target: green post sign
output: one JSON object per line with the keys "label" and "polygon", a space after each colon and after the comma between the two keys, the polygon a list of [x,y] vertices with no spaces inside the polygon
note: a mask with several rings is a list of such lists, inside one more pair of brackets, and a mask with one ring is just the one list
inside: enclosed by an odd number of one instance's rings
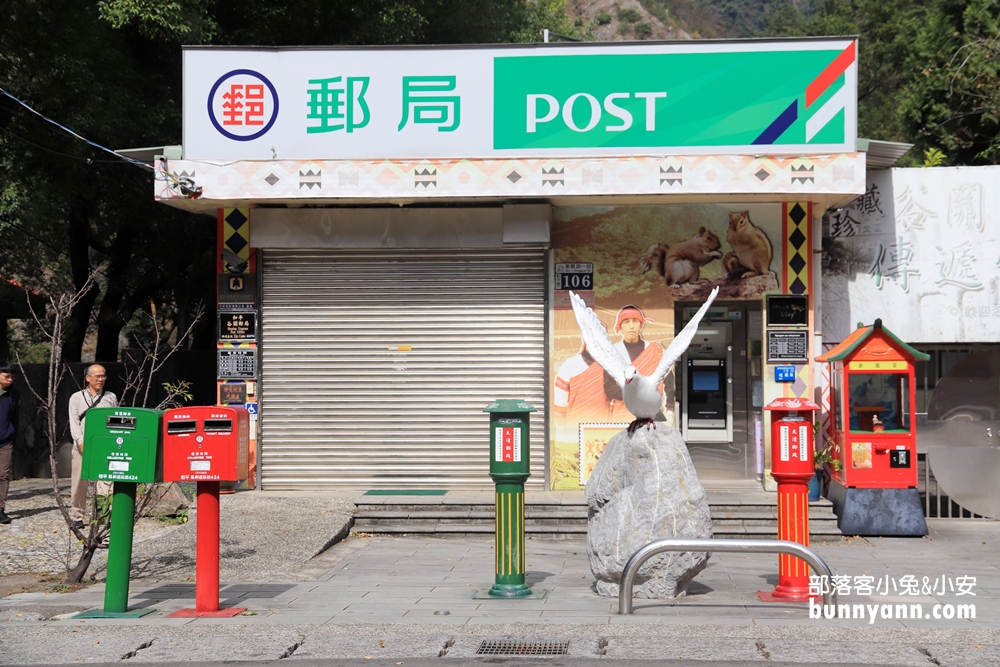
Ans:
{"label": "green post sign", "polygon": [[843,50],[764,51],[499,57],[494,60],[494,149],[534,149],[634,147],[709,148],[758,145],[762,146],[842,144],[849,139],[844,116],[852,106],[853,92],[847,81],[847,69],[854,61],[854,44]]}

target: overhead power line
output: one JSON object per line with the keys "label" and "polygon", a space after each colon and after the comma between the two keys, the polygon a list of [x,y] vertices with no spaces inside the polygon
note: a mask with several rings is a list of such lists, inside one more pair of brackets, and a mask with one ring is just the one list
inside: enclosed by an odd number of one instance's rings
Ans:
{"label": "overhead power line", "polygon": [[[172,191],[186,198],[197,198],[201,196],[202,188],[195,185],[194,181],[189,177],[182,177],[175,174],[123,155],[111,149],[85,138],[76,132],[39,112],[26,103],[0,87],[0,94],[12,100],[33,114],[90,146],[113,155],[122,161],[152,172],[156,178],[164,180]],[[69,158],[82,159],[35,144],[39,148],[59,154]],[[97,162],[105,162],[81,158],[88,163]],[[27,140],[7,132],[25,141]]]}
{"label": "overhead power line", "polygon": [[57,155],[89,164],[98,163],[123,164],[129,164],[120,159],[116,160],[101,160],[72,155],[44,146],[19,135],[5,128],[0,127],[0,130],[19,140],[44,151]]}
{"label": "overhead power line", "polygon": [[81,141],[93,147],[116,156],[121,160],[149,170],[155,171],[151,166],[144,163],[119,154],[113,150],[96,143],[84,137],[67,127],[50,118],[39,112],[23,101],[12,95],[4,89],[0,88],[0,94],[1,94],[19,104],[30,112]]}

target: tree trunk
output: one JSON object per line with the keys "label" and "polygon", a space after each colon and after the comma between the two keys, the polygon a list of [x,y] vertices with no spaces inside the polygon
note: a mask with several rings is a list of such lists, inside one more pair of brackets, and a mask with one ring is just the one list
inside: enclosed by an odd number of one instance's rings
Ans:
{"label": "tree trunk", "polygon": [[68,571],[64,584],[73,584],[80,583],[91,565],[91,562],[97,550],[96,543],[92,546],[85,541],[83,546],[83,550],[77,564],[73,569]]}
{"label": "tree trunk", "polygon": [[[75,289],[79,291],[87,282],[91,273],[89,254],[89,217],[87,203],[78,199],[71,208],[69,219],[69,252]],[[86,335],[91,312],[99,294],[99,288],[96,284],[81,297],[72,310],[65,326],[65,336],[62,349],[62,360],[66,362],[81,362],[82,349]]]}
{"label": "tree trunk", "polygon": [[98,329],[95,361],[112,362],[118,361],[119,336],[122,329],[131,317],[136,307],[126,297],[130,278],[129,274],[133,267],[133,243],[135,231],[133,225],[125,224],[119,228],[109,249],[110,261],[107,274],[107,286],[97,318]]}

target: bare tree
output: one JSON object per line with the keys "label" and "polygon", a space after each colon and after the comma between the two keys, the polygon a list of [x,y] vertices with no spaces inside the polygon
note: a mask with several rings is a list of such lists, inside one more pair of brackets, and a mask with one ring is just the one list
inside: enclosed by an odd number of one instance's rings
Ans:
{"label": "bare tree", "polygon": [[[141,352],[141,358],[132,360],[138,366],[126,369],[125,386],[121,400],[122,404],[137,407],[148,407],[154,379],[169,359],[184,343],[192,334],[205,312],[205,306],[202,301],[186,330],[178,335],[175,342],[169,343],[169,331],[165,332],[163,324],[158,316],[154,305],[150,303],[150,313],[142,312],[142,316],[149,319],[152,329],[148,340],[138,339],[137,343]],[[166,395],[154,408],[163,409],[179,406],[179,400],[190,400],[190,381],[178,380],[174,383],[164,381],[161,385]]]}
{"label": "bare tree", "polygon": [[[50,313],[40,315],[32,308],[34,321],[50,345],[47,381],[44,393],[40,393],[27,381],[29,389],[38,401],[39,409],[46,416],[44,432],[49,444],[50,462],[54,496],[71,534],[65,551],[53,544],[53,551],[66,568],[67,575],[64,583],[70,584],[82,582],[98,549],[106,546],[110,530],[110,499],[95,495],[87,527],[83,529],[76,527],[59,487],[56,453],[62,435],[58,428],[57,401],[61,384],[67,374],[68,366],[62,359],[62,348],[67,334],[66,327],[74,308],[94,285],[96,270],[76,293],[48,297]],[[120,404],[146,408],[149,401],[155,375],[176,350],[191,334],[204,312],[204,303],[200,306],[188,329],[172,345],[163,335],[163,325],[154,314],[149,316],[152,321],[154,335],[148,344],[139,343],[143,353],[136,368],[126,371],[126,387]],[[178,380],[174,383],[164,382],[165,397],[154,409],[161,409],[178,405],[178,400],[190,400],[190,382]],[[140,516],[159,500],[166,489],[154,484],[145,486],[136,503],[136,517]],[[74,536],[82,548],[76,564],[72,565],[72,543]],[[26,380],[23,364],[18,357],[18,363]]]}
{"label": "bare tree", "polygon": [[83,550],[75,566],[70,567],[71,551],[67,550],[66,561],[67,575],[65,583],[77,583],[81,581],[98,549],[105,541],[110,530],[107,511],[100,511],[99,503],[95,501],[88,531],[75,526],[65,501],[60,491],[57,464],[57,447],[62,435],[58,428],[57,402],[60,387],[68,371],[68,365],[62,359],[62,348],[67,334],[66,327],[75,306],[94,286],[96,272],[91,272],[78,292],[48,296],[49,314],[38,315],[28,298],[28,305],[37,326],[50,345],[47,379],[44,393],[39,393],[29,382],[19,355],[18,362],[29,389],[38,401],[39,409],[46,417],[43,431],[48,442],[53,490],[57,505],[70,531],[82,544]]}

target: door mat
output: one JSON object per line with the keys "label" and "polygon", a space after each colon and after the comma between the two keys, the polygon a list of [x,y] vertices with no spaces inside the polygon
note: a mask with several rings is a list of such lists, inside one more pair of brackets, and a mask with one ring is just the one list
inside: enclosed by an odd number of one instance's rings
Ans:
{"label": "door mat", "polygon": [[446,494],[448,490],[411,490],[389,489],[372,489],[365,492],[363,495],[370,496],[441,496]]}

